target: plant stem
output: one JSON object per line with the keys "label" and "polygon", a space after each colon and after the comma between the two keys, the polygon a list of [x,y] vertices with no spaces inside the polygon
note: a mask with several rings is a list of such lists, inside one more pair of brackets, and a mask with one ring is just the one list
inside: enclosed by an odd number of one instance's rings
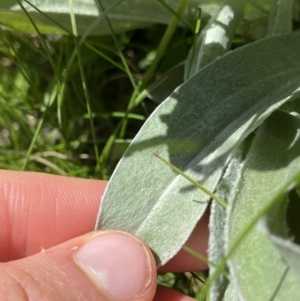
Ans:
{"label": "plant stem", "polygon": [[[139,91],[141,91],[149,84],[153,77],[159,62],[165,51],[177,27],[179,20],[177,16],[173,16],[159,44],[155,58],[151,65],[145,74],[142,80],[141,84],[139,88]],[[181,16],[184,11],[186,5],[188,0],[181,0],[176,11],[177,15]]]}
{"label": "plant stem", "polygon": [[[156,55],[151,65],[145,74],[138,87],[138,92],[143,91],[149,84],[153,78],[155,72],[160,61],[160,60],[164,53],[170,41],[173,36],[179,22],[179,18],[182,14],[184,10],[188,0],[181,0],[177,8],[176,13],[172,18],[161,40],[157,50]],[[135,100],[139,94],[136,90],[134,90],[127,107],[127,111],[130,111],[135,102]],[[128,120],[125,116],[120,132],[119,137],[124,138],[127,126]]]}

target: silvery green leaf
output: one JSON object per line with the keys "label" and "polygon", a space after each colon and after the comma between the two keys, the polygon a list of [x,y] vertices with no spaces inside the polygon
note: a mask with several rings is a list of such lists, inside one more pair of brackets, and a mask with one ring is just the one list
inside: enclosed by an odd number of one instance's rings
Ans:
{"label": "silvery green leaf", "polygon": [[231,282],[230,282],[228,286],[227,287],[224,297],[223,301],[240,301],[239,297],[238,299],[238,295],[237,291]]}
{"label": "silvery green leaf", "polygon": [[273,236],[271,231],[264,231],[267,233],[268,237],[270,240],[276,247],[279,251],[283,259],[287,264],[289,269],[298,277],[298,286],[300,283],[300,246],[294,243],[290,240],[274,235]]}
{"label": "silvery green leaf", "polygon": [[[287,225],[286,220],[286,207],[289,206],[287,198],[283,201],[276,204],[265,216],[260,224],[260,229],[274,245],[278,250],[291,271],[298,277],[298,281],[300,281],[300,246],[292,241],[292,237],[288,237]],[[296,212],[299,221],[299,211]],[[299,169],[300,172],[300,166]]]}
{"label": "silvery green leaf", "polygon": [[[210,229],[208,256],[209,261],[215,264],[209,264],[210,274],[214,274],[216,271],[216,267],[222,260],[225,255],[225,228],[224,226],[226,222],[226,209],[215,202],[212,202],[210,210],[209,231]],[[249,142],[247,138],[240,147],[230,163],[217,189],[216,194],[228,203],[231,201],[234,196],[242,173],[241,173],[243,166],[245,155],[249,147]],[[222,301],[229,282],[229,279],[222,274],[215,280],[213,282],[210,287],[210,301]]]}
{"label": "silvery green leaf", "polygon": [[293,10],[294,0],[274,0],[271,6],[270,14],[269,17],[268,32],[268,36],[271,36],[281,34],[291,33],[292,31],[292,24],[293,18],[292,20]]}
{"label": "silvery green leaf", "polygon": [[226,55],[204,68],[178,88],[154,111],[134,139],[116,168],[103,197],[96,226],[97,229],[118,229],[134,233],[146,242],[156,255],[158,264],[163,264],[178,252],[203,214],[209,201],[209,197],[200,191],[153,156],[154,151],[198,181],[211,191],[215,190],[224,170],[236,149],[246,137],[255,129],[275,110],[285,102],[295,97],[294,93],[299,88],[300,78],[300,36],[291,34],[265,39],[251,44]]}
{"label": "silvery green leaf", "polygon": [[[227,253],[231,254],[228,261],[232,281],[241,299],[249,301],[283,300],[289,295],[289,300],[300,300],[299,282],[295,275],[290,271],[287,265],[282,259],[280,253],[261,231],[255,226],[260,217],[266,212],[276,199],[284,200],[285,196],[281,193],[291,181],[299,172],[300,160],[300,141],[295,139],[300,123],[298,119],[286,113],[278,111],[273,114],[260,127],[245,161],[241,179],[234,200],[230,205],[226,230],[226,247]],[[284,222],[285,210],[281,210],[272,228],[284,235]]]}
{"label": "silvery green leaf", "polygon": [[195,45],[193,45],[189,53],[185,68],[185,79],[191,77],[205,66],[224,54],[229,51],[233,37],[235,33],[236,29],[244,15],[245,1],[243,0],[227,0],[220,8],[218,12],[214,15],[202,31],[200,35],[197,37]]}
{"label": "silvery green leaf", "polygon": [[[209,241],[208,258],[210,263],[214,263],[213,265],[209,264],[210,273],[214,274],[217,265],[221,260],[225,254],[225,248],[224,227],[226,215],[225,208],[223,208],[217,203],[213,202],[211,205],[210,213],[209,228],[210,232]],[[218,278],[214,280],[210,287],[210,291],[209,292],[211,301],[222,301],[229,282],[227,277],[222,273]],[[217,193],[221,198],[225,200],[224,196]]]}

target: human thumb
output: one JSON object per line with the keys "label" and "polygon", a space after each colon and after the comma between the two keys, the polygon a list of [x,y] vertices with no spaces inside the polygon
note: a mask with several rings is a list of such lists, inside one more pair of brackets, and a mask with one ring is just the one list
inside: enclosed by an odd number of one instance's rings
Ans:
{"label": "human thumb", "polygon": [[155,262],[150,250],[137,238],[127,233],[119,231],[100,231],[86,234],[49,249],[43,250],[38,254],[22,259],[0,264],[0,299],[7,301],[39,300],[72,301],[79,300],[100,301],[127,301],[131,300],[144,301],[152,300],[156,290],[156,271]]}

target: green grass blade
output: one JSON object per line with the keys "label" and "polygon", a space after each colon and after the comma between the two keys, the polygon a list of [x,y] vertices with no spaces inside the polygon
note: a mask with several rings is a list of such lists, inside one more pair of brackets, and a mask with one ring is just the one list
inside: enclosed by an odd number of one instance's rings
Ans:
{"label": "green grass blade", "polygon": [[[117,63],[113,60],[98,49],[97,49],[90,44],[86,42],[84,43],[86,47],[87,47],[96,53],[100,56],[105,59],[109,62],[114,66],[121,70],[122,71],[126,73],[127,73],[127,70],[121,65]],[[79,44],[80,46],[80,43]]]}
{"label": "green grass blade", "polygon": [[[171,40],[178,25],[179,19],[183,12],[187,4],[187,0],[181,0],[179,4],[176,12],[176,16],[173,16],[161,40],[157,49],[156,55],[151,65],[143,77],[138,88],[138,91],[144,90],[149,84],[152,80],[155,72],[160,61],[168,45]],[[135,90],[132,95],[128,104],[127,108],[128,112],[132,107],[134,105],[135,101],[139,94],[135,88]],[[125,118],[121,127],[120,134],[120,138],[124,138],[128,122],[127,118]]]}
{"label": "green grass blade", "polygon": [[[183,246],[183,250],[184,250],[196,258],[205,263],[212,266],[216,267],[218,266],[214,263],[208,260],[209,259],[198,252],[191,248],[187,246]],[[227,278],[229,275],[227,271],[225,270],[224,269],[223,273]]]}
{"label": "green grass blade", "polygon": [[191,25],[189,24],[183,19],[181,14],[177,14],[179,13],[173,9],[163,0],[156,0],[169,11],[170,11],[171,15],[176,17],[179,21],[192,31],[193,31],[193,29]]}
{"label": "green grass blade", "polygon": [[176,16],[173,16],[163,36],[157,49],[156,55],[154,60],[144,76],[143,77],[141,85],[138,90],[143,90],[151,81],[157,68],[158,64],[160,61],[170,41],[173,36],[176,29],[178,25],[179,20],[177,16],[181,16],[184,11],[185,8],[188,1],[189,0],[181,0],[178,5],[176,12]]}
{"label": "green grass blade", "polygon": [[25,159],[21,167],[21,171],[23,171],[26,169],[31,155],[34,147],[36,143],[38,136],[42,128],[42,126],[44,122],[46,114],[46,110],[45,110],[42,117],[39,121],[38,123],[32,139],[28,149],[26,153]]}
{"label": "green grass blade", "polygon": [[219,204],[223,207],[225,208],[227,207],[227,203],[219,197],[212,192],[196,181],[190,177],[178,168],[163,158],[157,154],[154,153],[155,156],[171,168],[177,173],[181,175],[195,186],[204,192],[212,198]]}
{"label": "green grass blade", "polygon": [[[110,21],[107,15],[108,14],[105,14],[105,18],[111,32],[111,35],[113,39],[119,54],[126,71],[129,78],[134,89],[135,90],[137,90],[137,86],[135,82],[134,78],[127,63],[120,46],[115,34],[114,30]],[[96,2],[98,5],[100,15],[101,13],[102,15],[102,10],[104,13],[105,9],[104,6],[102,4],[101,0],[97,0]]]}
{"label": "green grass blade", "polygon": [[47,55],[49,62],[50,62],[54,72],[56,76],[58,86],[60,89],[60,84],[59,80],[61,76],[59,74],[57,69],[55,65],[51,54],[48,46],[43,36],[40,32],[38,28],[33,20],[30,15],[22,4],[20,0],[17,0],[18,3],[21,8],[28,18],[33,27],[35,28],[36,32],[40,39],[41,43],[42,43]]}
{"label": "green grass blade", "polygon": [[86,102],[87,110],[89,117],[90,124],[95,153],[96,161],[97,159],[96,171],[99,171],[101,167],[100,165],[99,154],[97,144],[96,133],[92,116],[92,112],[90,99],[89,92],[87,87],[87,83],[81,54],[79,42],[77,37],[78,33],[77,32],[77,28],[75,16],[73,8],[73,0],[69,0],[70,8],[70,14],[73,32],[76,51],[80,72],[82,83],[82,85],[85,97]]}

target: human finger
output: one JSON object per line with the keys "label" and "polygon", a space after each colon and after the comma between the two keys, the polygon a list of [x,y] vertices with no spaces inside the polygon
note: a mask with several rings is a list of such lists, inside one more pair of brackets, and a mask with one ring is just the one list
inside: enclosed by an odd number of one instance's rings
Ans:
{"label": "human finger", "polygon": [[[0,205],[2,209],[0,213],[0,240],[2,244],[0,251],[0,261],[12,260],[28,256],[85,233],[93,230],[99,206],[100,198],[103,193],[107,183],[106,181],[89,180],[56,176],[41,173],[2,171],[0,173]],[[181,251],[163,267],[159,268],[159,272],[175,272],[207,269],[207,265],[185,251]],[[206,255],[208,236],[208,212],[200,221],[191,235],[186,245],[203,255]]]}
{"label": "human finger", "polygon": [[100,198],[102,195],[107,183],[106,181],[90,180],[76,178],[57,176],[42,173],[9,171],[0,170],[0,239],[1,243],[0,254],[0,261],[14,260],[31,255],[48,248],[93,230],[100,202]]}
{"label": "human finger", "polygon": [[152,301],[156,287],[156,271],[155,262],[151,252],[148,247],[135,237],[127,233],[119,231],[101,231],[83,235],[64,243],[26,258],[0,264],[0,295],[2,300],[40,300],[49,301],[53,300],[70,301],[92,300],[115,301]]}

